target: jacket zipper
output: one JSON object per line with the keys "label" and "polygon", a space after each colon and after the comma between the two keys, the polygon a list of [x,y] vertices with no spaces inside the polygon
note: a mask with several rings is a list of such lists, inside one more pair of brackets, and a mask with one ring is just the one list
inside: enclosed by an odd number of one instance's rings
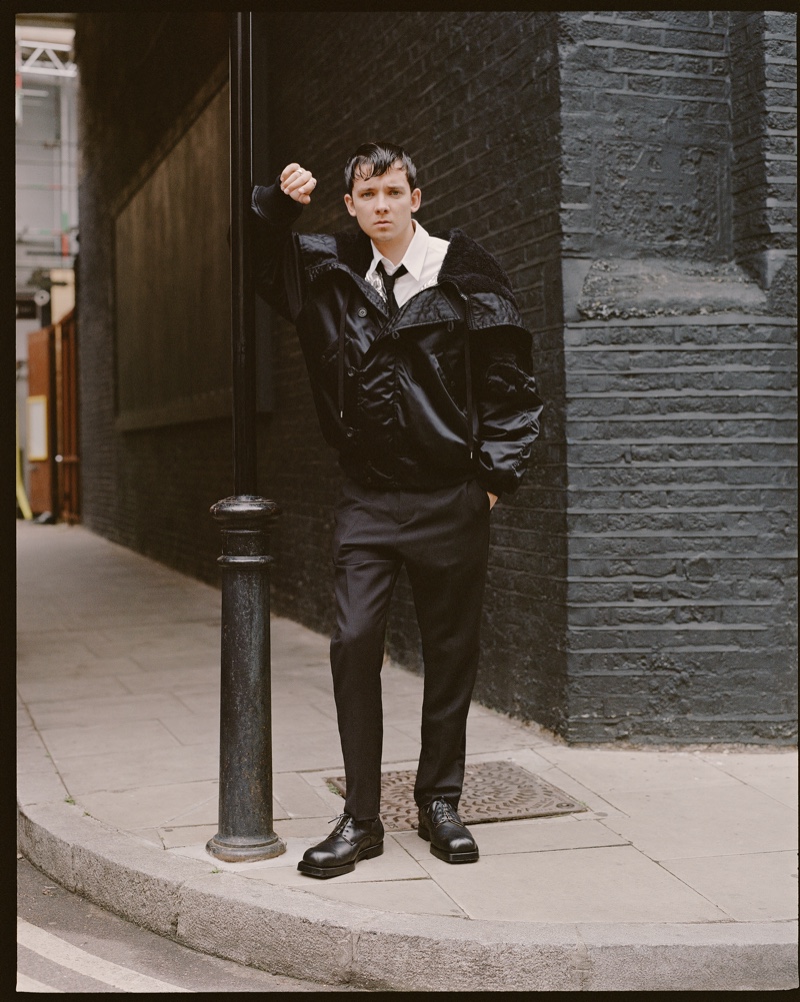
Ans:
{"label": "jacket zipper", "polygon": [[474,458],[473,404],[470,346],[470,334],[472,326],[472,319],[469,300],[468,296],[459,289],[457,290],[465,305],[465,313],[467,322],[464,349],[466,381],[465,387],[466,391],[467,433],[470,461],[472,462]]}

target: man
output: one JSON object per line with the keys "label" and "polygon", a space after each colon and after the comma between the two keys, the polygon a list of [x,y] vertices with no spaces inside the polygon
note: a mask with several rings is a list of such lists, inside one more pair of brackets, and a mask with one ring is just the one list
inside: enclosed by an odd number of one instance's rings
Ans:
{"label": "man", "polygon": [[336,514],[334,541],[336,626],[331,643],[331,666],[346,778],[345,810],[329,837],[305,853],[298,870],[323,880],[353,870],[357,861],[382,854],[384,831],[379,817],[382,739],[381,671],[389,600],[401,566],[407,568],[422,638],[424,679],[420,756],[414,794],[419,810],[419,836],[431,842],[431,853],[450,864],[477,861],[478,847],[457,813],[464,775],[466,722],[478,664],[480,619],[488,552],[490,511],[500,495],[517,489],[536,437],[541,407],[531,369],[531,337],[525,330],[506,276],[496,260],[460,230],[433,237],[413,218],[422,203],[414,165],[405,150],[387,142],[359,146],[345,167],[345,204],[359,231],[329,235],[293,234],[290,226],[310,200],[318,182],[298,163],[288,164],[273,187],[254,187],[257,285],[268,302],[296,326],[307,365],[323,436],[338,452],[345,479]]}

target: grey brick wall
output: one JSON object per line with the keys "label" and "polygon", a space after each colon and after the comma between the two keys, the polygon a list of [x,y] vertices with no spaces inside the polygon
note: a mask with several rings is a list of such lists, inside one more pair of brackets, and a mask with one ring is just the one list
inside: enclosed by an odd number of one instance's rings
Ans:
{"label": "grey brick wall", "polygon": [[796,313],[797,293],[797,92],[796,13],[765,11],[765,113],[767,180],[766,218],[770,236],[764,279],[770,290],[770,303],[775,312]]}
{"label": "grey brick wall", "polygon": [[[796,123],[789,108],[794,55],[788,15],[759,12],[664,11],[660,12],[571,12],[561,17],[565,257],[585,260],[572,274],[589,275],[564,332],[568,463],[568,703],[566,735],[572,741],[791,741],[796,733],[796,534],[796,371],[792,289],[794,189],[773,164],[787,162]],[[741,316],[744,302],[756,305],[757,315]],[[737,275],[732,256],[754,276]]]}
{"label": "grey brick wall", "polygon": [[765,106],[764,11],[749,11],[733,13],[730,37],[732,100],[732,184],[734,207],[734,240],[736,257],[754,274],[759,274],[754,258],[768,246],[768,229],[766,217],[766,203],[768,187],[765,153]]}
{"label": "grey brick wall", "polygon": [[567,435],[570,442],[568,527],[569,537],[569,739],[703,742],[716,733],[731,741],[785,741],[795,733],[794,683],[796,667],[796,375],[793,322],[732,315],[725,317],[687,317],[668,322],[662,318],[570,324],[567,328]]}
{"label": "grey brick wall", "polygon": [[727,43],[727,12],[699,11],[562,12],[560,39],[564,174],[564,251],[567,256],[620,255],[696,256],[707,261],[728,258],[731,248],[730,197],[729,193],[730,121]]}
{"label": "grey brick wall", "polygon": [[771,299],[776,312],[792,312],[796,290],[796,244],[797,230],[796,207],[796,17],[785,12],[749,11],[732,13],[730,38],[732,99],[732,178],[734,209],[734,241],[737,260],[766,287],[775,286]]}

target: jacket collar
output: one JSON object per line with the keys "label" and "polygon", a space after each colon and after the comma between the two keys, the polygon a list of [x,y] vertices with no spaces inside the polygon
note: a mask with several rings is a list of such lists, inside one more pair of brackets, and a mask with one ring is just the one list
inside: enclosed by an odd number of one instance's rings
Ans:
{"label": "jacket collar", "polygon": [[[493,293],[507,300],[516,307],[516,303],[509,278],[494,258],[476,242],[458,228],[447,232],[432,234],[449,242],[449,247],[439,274],[438,283],[453,282],[463,294]],[[335,254],[339,261],[361,276],[365,276],[373,260],[372,242],[361,230],[340,232],[335,235]]]}

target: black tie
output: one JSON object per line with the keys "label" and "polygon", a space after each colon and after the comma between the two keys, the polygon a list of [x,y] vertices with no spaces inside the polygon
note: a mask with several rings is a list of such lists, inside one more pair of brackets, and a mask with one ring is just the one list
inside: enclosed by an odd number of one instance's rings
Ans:
{"label": "black tie", "polygon": [[383,261],[379,261],[376,269],[381,275],[383,285],[386,295],[388,308],[390,315],[394,315],[399,308],[393,292],[395,282],[401,276],[407,273],[406,267],[401,265],[390,275],[386,272]]}

